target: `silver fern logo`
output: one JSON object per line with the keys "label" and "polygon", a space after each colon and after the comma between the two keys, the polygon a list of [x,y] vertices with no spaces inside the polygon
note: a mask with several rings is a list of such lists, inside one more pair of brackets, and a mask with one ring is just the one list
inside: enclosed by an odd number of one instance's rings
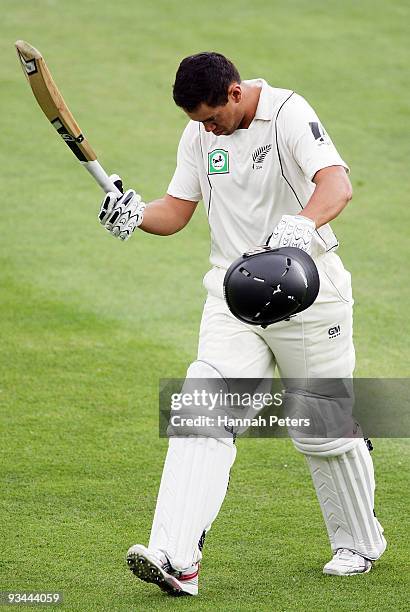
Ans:
{"label": "silver fern logo", "polygon": [[266,157],[272,148],[272,144],[268,144],[260,147],[255,150],[252,155],[253,163],[253,164],[252,168],[256,170],[261,169],[264,161]]}

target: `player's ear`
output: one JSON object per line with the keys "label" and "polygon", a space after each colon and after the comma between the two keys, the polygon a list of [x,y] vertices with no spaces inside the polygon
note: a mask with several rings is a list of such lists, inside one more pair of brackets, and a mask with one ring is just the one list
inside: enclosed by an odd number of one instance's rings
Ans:
{"label": "player's ear", "polygon": [[242,97],[242,88],[240,84],[236,82],[234,82],[229,86],[228,91],[228,98],[231,98],[235,103],[239,103],[241,101]]}

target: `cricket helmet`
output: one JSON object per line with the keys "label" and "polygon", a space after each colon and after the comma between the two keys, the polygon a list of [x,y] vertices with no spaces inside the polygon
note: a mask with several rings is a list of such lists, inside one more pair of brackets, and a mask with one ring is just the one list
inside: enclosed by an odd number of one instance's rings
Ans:
{"label": "cricket helmet", "polygon": [[224,294],[226,302],[232,314],[240,320],[248,324],[266,327],[271,324],[284,320],[303,311],[313,304],[318,294],[320,285],[318,272],[314,262],[310,255],[300,249],[293,247],[285,247],[273,249],[267,246],[263,246],[247,252],[233,262],[226,272],[224,280]]}

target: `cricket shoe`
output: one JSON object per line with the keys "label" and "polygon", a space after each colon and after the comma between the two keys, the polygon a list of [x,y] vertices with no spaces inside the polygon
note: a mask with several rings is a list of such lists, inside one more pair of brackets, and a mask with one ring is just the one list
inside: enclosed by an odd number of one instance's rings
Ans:
{"label": "cricket shoe", "polygon": [[372,561],[369,560],[357,553],[348,549],[342,548],[337,550],[332,560],[325,565],[322,572],[325,574],[341,576],[348,576],[366,573],[370,571],[372,567]]}
{"label": "cricket shoe", "polygon": [[196,563],[186,570],[182,571],[178,571],[173,568],[164,553],[151,551],[142,545],[136,544],[129,549],[126,558],[129,569],[133,572],[135,576],[146,582],[155,584],[168,594],[173,596],[190,595],[194,596],[198,594],[198,583],[199,563]]}

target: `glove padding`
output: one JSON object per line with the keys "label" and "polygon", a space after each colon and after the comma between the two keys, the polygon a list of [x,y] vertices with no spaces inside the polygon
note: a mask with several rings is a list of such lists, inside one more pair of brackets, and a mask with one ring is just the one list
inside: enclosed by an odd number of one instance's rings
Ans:
{"label": "glove padding", "polygon": [[299,215],[283,215],[280,221],[274,230],[268,244],[271,248],[288,247],[296,247],[310,254],[312,249],[312,241],[316,228],[314,221],[306,217]]}
{"label": "glove padding", "polygon": [[[143,221],[143,214],[146,204],[141,201],[141,196],[131,189],[128,189],[120,198],[113,192],[107,193],[101,206],[99,214],[99,221],[112,235],[119,238],[124,241],[128,239],[134,231]],[[122,182],[118,175],[111,175],[111,179],[122,192]]]}

